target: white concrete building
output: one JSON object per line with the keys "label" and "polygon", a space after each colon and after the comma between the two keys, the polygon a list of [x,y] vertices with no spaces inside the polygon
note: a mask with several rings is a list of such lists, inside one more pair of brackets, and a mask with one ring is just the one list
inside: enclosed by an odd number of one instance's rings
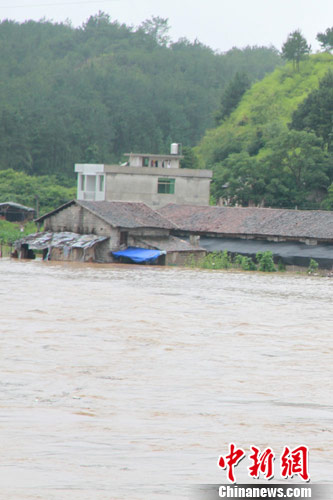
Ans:
{"label": "white concrete building", "polygon": [[[210,185],[212,174],[211,170],[191,169],[180,169],[180,163],[181,155],[174,153],[169,155],[141,154],[130,153],[125,155],[130,159],[122,165],[88,164],[75,164],[75,171],[78,175],[77,184],[77,199],[91,201],[120,201],[143,202],[154,208],[164,206],[169,203],[200,205],[209,205]],[[175,152],[178,145],[173,144],[170,151]]]}

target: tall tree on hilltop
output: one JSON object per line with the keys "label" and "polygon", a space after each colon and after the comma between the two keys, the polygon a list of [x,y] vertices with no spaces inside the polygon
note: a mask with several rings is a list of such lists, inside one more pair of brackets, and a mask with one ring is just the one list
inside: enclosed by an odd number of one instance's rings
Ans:
{"label": "tall tree on hilltop", "polygon": [[327,28],[325,32],[326,33],[318,33],[316,38],[320,43],[323,49],[327,51],[332,51],[333,49],[333,27],[331,28]]}
{"label": "tall tree on hilltop", "polygon": [[168,18],[162,18],[158,16],[152,16],[152,18],[146,20],[141,24],[139,28],[143,30],[147,34],[153,37],[159,45],[166,46],[170,42],[170,38],[168,34],[170,28],[168,24]]}
{"label": "tall tree on hilltop", "polygon": [[300,30],[296,30],[289,35],[287,41],[283,44],[282,49],[282,57],[287,60],[293,62],[293,69],[299,71],[299,65],[301,60],[310,52],[311,48],[307,43],[306,39],[301,34]]}

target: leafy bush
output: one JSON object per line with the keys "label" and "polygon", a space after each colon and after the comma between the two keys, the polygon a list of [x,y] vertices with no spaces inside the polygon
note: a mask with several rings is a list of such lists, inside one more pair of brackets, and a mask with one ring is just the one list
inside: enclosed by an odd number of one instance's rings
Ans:
{"label": "leafy bush", "polygon": [[234,259],[234,263],[243,270],[246,271],[255,271],[257,268],[255,264],[251,258],[237,254]]}
{"label": "leafy bush", "polygon": [[264,272],[275,272],[276,270],[273,259],[273,255],[271,251],[268,251],[264,252],[259,252],[256,254],[256,258],[258,262],[258,270]]}
{"label": "leafy bush", "polygon": [[15,241],[23,236],[33,233],[37,231],[36,225],[32,222],[27,223],[22,232],[19,224],[14,223],[4,220],[0,220],[0,243],[11,244]]}
{"label": "leafy bush", "polygon": [[308,274],[312,274],[316,272],[317,272],[319,266],[318,262],[311,258],[310,261],[308,269]]}
{"label": "leafy bush", "polygon": [[227,269],[231,267],[231,259],[226,249],[225,251],[221,252],[215,252],[209,253],[202,259],[198,263],[198,267],[209,269]]}

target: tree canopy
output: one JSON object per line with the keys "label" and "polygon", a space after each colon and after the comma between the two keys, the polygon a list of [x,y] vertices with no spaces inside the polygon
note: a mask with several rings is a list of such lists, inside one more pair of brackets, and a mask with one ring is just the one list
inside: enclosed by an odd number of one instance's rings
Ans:
{"label": "tree canopy", "polygon": [[294,69],[299,70],[300,61],[308,54],[310,53],[311,47],[307,43],[306,39],[301,34],[300,30],[296,30],[288,36],[287,41],[283,44],[282,49],[282,57],[288,61],[292,61]]}
{"label": "tree canopy", "polygon": [[328,27],[324,33],[318,33],[316,39],[320,42],[321,46],[324,50],[331,51],[333,50],[333,27],[329,28]]}
{"label": "tree canopy", "polygon": [[332,184],[333,180],[332,126],[333,122],[333,80],[331,71],[333,56],[326,53],[310,56],[301,66],[299,72],[294,72],[291,64],[278,68],[260,82],[254,84],[243,96],[238,105],[219,127],[207,131],[205,136],[194,151],[197,155],[200,168],[213,168],[212,194],[215,201],[232,205],[253,206],[264,206],[307,209],[333,208]]}
{"label": "tree canopy", "polygon": [[0,171],[0,202],[12,201],[33,208],[39,208],[40,213],[46,213],[74,198],[76,194],[76,189],[62,186],[57,183],[57,179],[53,176],[30,176],[21,172],[17,172],[11,169]]}
{"label": "tree canopy", "polygon": [[294,112],[292,116],[291,127],[297,130],[305,130],[314,132],[318,137],[322,138],[324,144],[328,151],[333,151],[333,71],[329,70],[319,83],[319,88],[313,90]]}
{"label": "tree canopy", "polygon": [[217,112],[215,117],[217,124],[220,124],[224,119],[228,117],[231,113],[237,106],[246,90],[250,87],[250,80],[246,73],[241,73],[237,72],[234,77],[226,87],[222,94],[220,108]]}
{"label": "tree canopy", "polygon": [[282,62],[278,53],[273,47],[249,47],[218,53],[197,41],[191,42],[185,39],[173,41],[168,36],[168,20],[156,17],[146,20],[138,27],[127,26],[112,19],[101,11],[77,29],[68,24],[57,24],[47,21],[19,23],[7,20],[0,23],[0,169],[12,169],[32,175],[55,175],[59,181],[74,180],[73,164],[86,162],[109,163],[121,161],[123,152],[167,153],[172,142],[179,142],[188,147],[195,146],[206,130],[214,124],[213,114],[225,87],[238,71],[246,72],[251,82],[260,79]]}

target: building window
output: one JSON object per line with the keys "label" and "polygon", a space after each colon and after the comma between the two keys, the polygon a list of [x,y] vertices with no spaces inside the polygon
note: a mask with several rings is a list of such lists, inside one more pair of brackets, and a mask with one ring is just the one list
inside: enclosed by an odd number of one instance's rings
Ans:
{"label": "building window", "polygon": [[142,164],[144,167],[148,167],[149,165],[149,158],[147,157],[143,157],[142,160]]}
{"label": "building window", "polygon": [[81,191],[84,191],[85,189],[85,175],[81,175],[80,178],[80,187]]}
{"label": "building window", "polygon": [[158,193],[165,194],[174,194],[175,192],[175,179],[165,178],[159,178],[158,181]]}
{"label": "building window", "polygon": [[102,176],[99,176],[99,191],[102,192],[104,191],[104,175],[100,175]]}

